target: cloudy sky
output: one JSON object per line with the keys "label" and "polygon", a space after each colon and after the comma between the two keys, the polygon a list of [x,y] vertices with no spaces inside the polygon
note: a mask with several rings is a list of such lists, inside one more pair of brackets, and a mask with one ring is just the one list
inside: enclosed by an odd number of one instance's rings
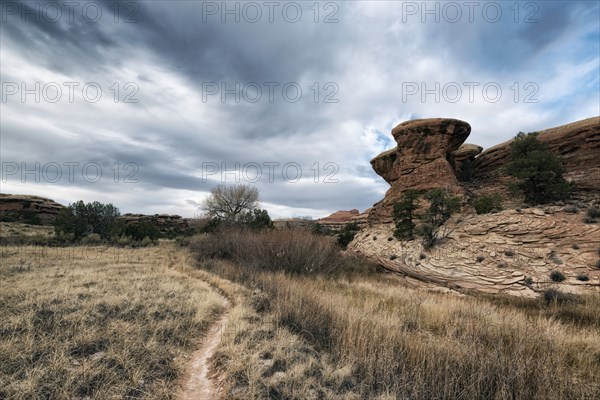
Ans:
{"label": "cloudy sky", "polygon": [[600,13],[599,1],[447,2],[355,1],[259,2],[155,1],[2,1],[0,38],[2,95],[0,118],[2,175],[1,192],[42,195],[66,204],[79,200],[111,202],[124,212],[169,213],[191,216],[199,215],[198,204],[218,183],[249,183],[258,186],[264,207],[275,217],[310,216],[319,217],[340,209],[366,209],[383,197],[388,185],[371,170],[368,160],[394,145],[389,131],[400,122],[415,118],[452,117],[468,121],[473,129],[468,141],[488,147],[510,138],[520,131],[535,131],[599,115]]}

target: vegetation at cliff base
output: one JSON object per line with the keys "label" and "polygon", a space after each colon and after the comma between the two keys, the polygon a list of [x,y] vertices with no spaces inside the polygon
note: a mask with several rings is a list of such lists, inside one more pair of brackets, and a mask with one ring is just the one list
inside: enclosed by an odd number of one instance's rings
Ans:
{"label": "vegetation at cliff base", "polygon": [[[401,240],[413,240],[415,233],[422,238],[424,247],[429,248],[433,247],[439,240],[444,238],[446,235],[443,231],[443,226],[454,213],[460,211],[461,207],[460,199],[456,196],[452,196],[441,190],[430,190],[422,196],[428,202],[429,206],[423,213],[417,214],[419,194],[416,190],[407,190],[403,195],[402,200],[398,203],[394,204],[393,218],[396,226],[394,233],[395,237]],[[415,218],[419,221],[419,226],[414,222]]]}
{"label": "vegetation at cliff base", "polygon": [[395,222],[396,228],[394,232],[395,237],[401,240],[414,240],[414,232],[416,225],[413,220],[416,218],[416,211],[418,207],[417,201],[419,196],[419,192],[413,189],[405,191],[400,202],[394,204],[393,211],[393,218]]}

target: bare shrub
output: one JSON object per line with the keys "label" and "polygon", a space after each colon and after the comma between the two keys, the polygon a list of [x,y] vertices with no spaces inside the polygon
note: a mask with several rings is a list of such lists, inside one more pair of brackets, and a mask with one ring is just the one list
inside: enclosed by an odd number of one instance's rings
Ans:
{"label": "bare shrub", "polygon": [[351,257],[342,256],[334,238],[315,234],[307,230],[287,229],[278,230],[258,231],[236,228],[220,230],[213,234],[196,236],[191,242],[190,247],[197,255],[199,259],[208,259],[212,258],[229,259],[249,269],[264,271],[281,271],[294,274],[329,274],[342,271],[359,270],[364,267],[373,269],[373,266],[361,260],[356,260]]}

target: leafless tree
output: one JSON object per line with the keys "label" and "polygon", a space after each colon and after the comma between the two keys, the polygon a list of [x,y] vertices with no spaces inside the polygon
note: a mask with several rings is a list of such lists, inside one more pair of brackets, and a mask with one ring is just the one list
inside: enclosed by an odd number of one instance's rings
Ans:
{"label": "leafless tree", "polygon": [[223,219],[232,220],[236,219],[245,212],[252,211],[258,207],[259,196],[258,191],[255,187],[248,185],[219,185],[211,190],[210,196],[202,202],[202,208],[208,216]]}

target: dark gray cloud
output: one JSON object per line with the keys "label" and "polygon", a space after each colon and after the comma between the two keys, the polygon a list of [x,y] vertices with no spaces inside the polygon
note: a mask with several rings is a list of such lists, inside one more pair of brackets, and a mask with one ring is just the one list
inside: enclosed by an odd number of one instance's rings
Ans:
{"label": "dark gray cloud", "polygon": [[[108,180],[92,184],[83,180],[62,184],[3,181],[3,191],[24,191],[62,198],[111,199],[127,211],[195,213],[195,206],[212,186],[222,181],[219,173],[202,180],[208,164],[231,169],[251,163],[298,163],[303,171],[303,180],[291,184],[278,169],[272,182],[265,178],[257,183],[264,201],[278,215],[307,214],[319,215],[342,208],[368,208],[383,195],[388,186],[372,172],[368,162],[373,156],[394,144],[388,132],[394,125],[409,118],[446,116],[466,119],[474,127],[470,141],[488,146],[507,139],[519,131],[539,129],[598,114],[598,2],[535,2],[537,23],[522,23],[530,10],[523,4],[516,24],[507,3],[501,3],[504,19],[493,24],[477,15],[474,21],[421,23],[421,15],[404,16],[407,2],[336,2],[338,23],[321,23],[331,10],[320,3],[319,23],[314,23],[313,2],[301,2],[304,15],[298,23],[290,23],[277,11],[271,24],[266,15],[257,23],[221,21],[219,16],[202,14],[208,1],[139,1],[120,11],[116,23],[113,1],[83,1],[75,10],[72,21],[67,18],[69,10],[60,2],[63,17],[56,21],[34,17],[42,2],[31,0],[10,3],[18,9],[16,15],[3,6],[0,46],[2,57],[0,80],[32,85],[36,82],[94,82],[103,88],[103,99],[95,104],[84,100],[79,90],[73,102],[21,101],[17,94],[2,104],[2,162],[94,162],[104,166],[133,163],[138,167],[137,184],[129,185]],[[495,104],[481,99],[481,91],[473,103],[464,98],[455,103],[418,95],[403,99],[404,82],[432,85],[466,81],[495,82],[504,89],[503,99]],[[228,95],[223,103],[219,94],[203,98],[203,90],[210,81],[229,88],[256,83],[263,88],[263,98],[254,103]],[[513,101],[510,87],[517,81],[521,87],[531,80],[539,85],[538,103]],[[285,101],[280,88],[292,81],[304,91],[299,102]],[[81,12],[89,4],[102,7],[102,18],[92,23]],[[322,183],[327,161],[339,166],[334,184]],[[123,103],[126,82],[135,83],[137,103]],[[273,101],[268,101],[266,82],[278,82]],[[321,167],[318,183],[312,177],[315,162]],[[114,84],[119,88],[120,101],[113,102]],[[134,24],[122,22],[133,11]],[[329,94],[337,103],[323,102]]]}

